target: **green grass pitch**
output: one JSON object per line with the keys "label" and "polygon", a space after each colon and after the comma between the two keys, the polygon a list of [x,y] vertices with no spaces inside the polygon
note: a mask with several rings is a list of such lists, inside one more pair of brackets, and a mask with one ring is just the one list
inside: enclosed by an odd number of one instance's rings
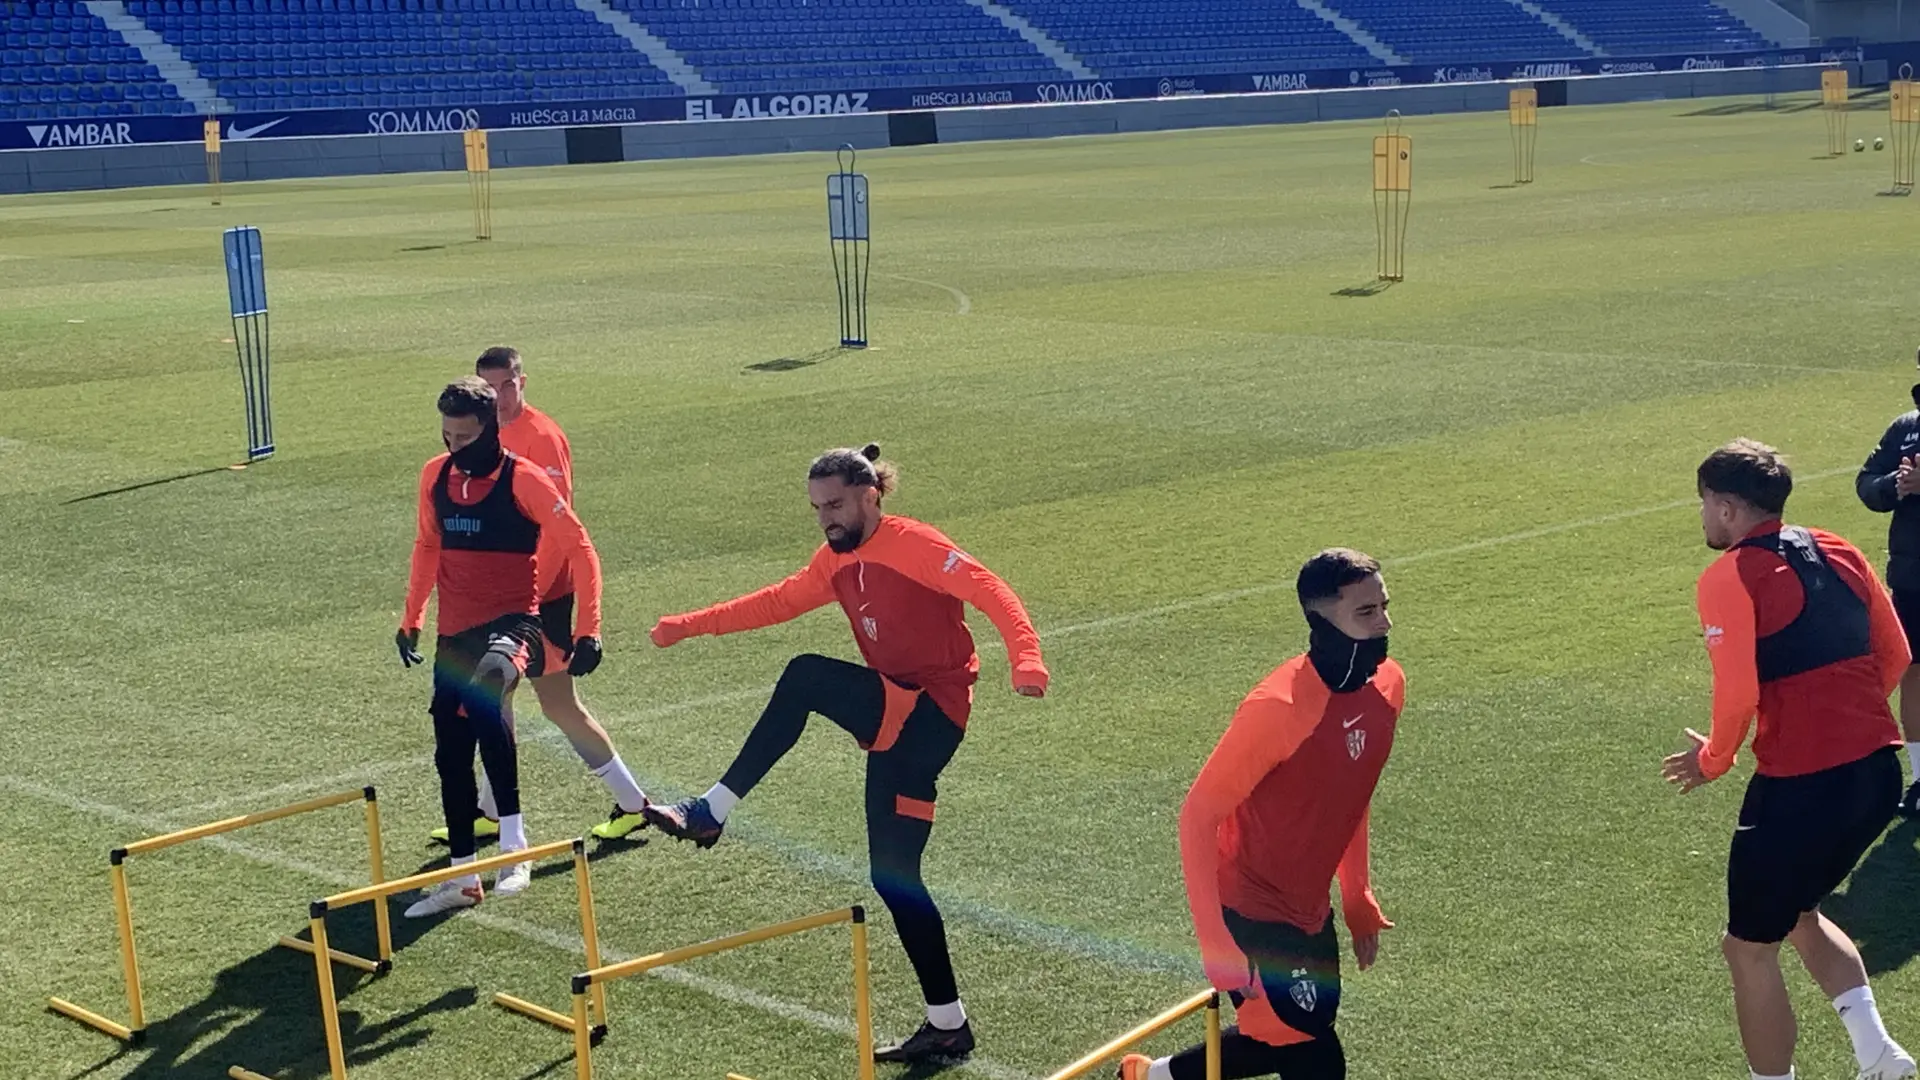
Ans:
{"label": "green grass pitch", "polygon": [[[528,356],[530,398],[562,421],[577,447],[579,507],[607,563],[608,663],[582,690],[656,796],[702,791],[723,769],[788,655],[852,652],[836,611],[753,635],[652,649],[652,619],[765,584],[801,565],[817,541],[801,478],[819,449],[877,439],[904,471],[893,509],[935,522],[1017,586],[1042,630],[1055,685],[1044,702],[1016,699],[990,626],[971,734],[947,776],[927,876],[942,900],[981,1051],[962,1077],[1037,1078],[1200,985],[1175,852],[1177,803],[1243,692],[1305,641],[1290,582],[1307,553],[1340,542],[1386,558],[1410,703],[1374,808],[1377,891],[1396,924],[1375,971],[1350,977],[1342,1021],[1356,1076],[1380,1080],[1742,1076],[1718,938],[1725,848],[1745,771],[1685,799],[1660,785],[1657,761],[1706,718],[1708,670],[1691,609],[1701,547],[1690,470],[1712,445],[1747,434],[1790,450],[1801,476],[1790,516],[1843,532],[1881,560],[1885,524],[1855,503],[1850,474],[1909,395],[1916,202],[1888,197],[1889,153],[1827,159],[1817,112],[1662,102],[1542,111],[1537,184],[1513,191],[1504,115],[1416,118],[1407,282],[1375,295],[1348,295],[1374,278],[1368,123],[863,152],[874,200],[872,350],[837,353],[821,155],[496,172],[493,242],[475,243],[459,174],[232,185],[218,210],[195,188],[0,200],[0,806],[0,1077],[219,1078],[236,1063],[282,1078],[325,1074],[310,962],[271,943],[304,927],[305,901],[358,881],[365,865],[357,810],[332,810],[130,862],[153,1030],[139,1052],[43,1011],[49,993],[123,1014],[105,851],[150,832],[371,782],[381,787],[392,874],[437,859],[426,676],[394,662],[418,464],[438,449],[433,396],[487,344],[514,343]],[[822,724],[749,802],[715,851],[658,841],[595,862],[603,937],[625,957],[866,899],[857,751]],[[488,1005],[496,989],[559,1007],[579,959],[567,876],[422,933],[401,923],[398,969],[377,981],[339,970],[354,1077],[568,1077],[566,1037]],[[851,1077],[845,934],[820,933],[614,987],[614,1036],[595,1057],[607,1077]],[[1920,1043],[1919,830],[1896,827],[1832,909],[1863,943],[1894,1036]],[[277,458],[81,502],[80,497],[225,465],[244,449],[218,232],[240,222],[262,228],[270,279]],[[524,696],[522,759],[533,838],[578,835],[608,801]],[[1807,1078],[1853,1075],[1843,1030],[1792,962]],[[918,994],[884,916],[874,936],[876,1016],[883,1035],[912,1030]],[[344,948],[369,948],[365,910],[334,930]],[[1852,135],[1880,134],[1884,113],[1860,111]]]}

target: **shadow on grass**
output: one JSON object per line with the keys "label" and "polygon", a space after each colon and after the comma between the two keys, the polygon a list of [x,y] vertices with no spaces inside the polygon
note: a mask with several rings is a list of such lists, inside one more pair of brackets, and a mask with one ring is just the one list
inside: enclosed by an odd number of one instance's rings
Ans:
{"label": "shadow on grass", "polygon": [[[284,1080],[318,1080],[330,1075],[313,958],[283,947],[271,947],[217,973],[207,996],[176,1013],[150,1023],[141,1049],[121,1048],[105,1060],[67,1079],[79,1080],[133,1055],[143,1056],[138,1065],[118,1075],[137,1080],[225,1077],[234,1064]],[[478,991],[470,986],[449,991],[406,1012],[372,1023],[351,1007],[339,1010],[342,1041],[349,1068],[365,1065],[398,1051],[419,1045],[431,1037],[431,1028],[419,1026],[434,1014],[468,1008],[478,1003]],[[332,947],[371,957],[376,952],[371,905],[359,905],[328,920]],[[396,956],[444,919],[406,920],[393,910],[392,929]],[[333,969],[336,999],[342,1001],[372,975],[336,964]]]}
{"label": "shadow on grass", "polygon": [[1835,894],[1822,904],[1822,910],[1856,942],[1870,977],[1899,970],[1920,955],[1920,919],[1914,918],[1913,899],[1920,891],[1920,821],[1908,820],[1898,823],[1855,869],[1845,892]]}
{"label": "shadow on grass", "polygon": [[1392,287],[1396,283],[1390,280],[1373,280],[1360,285],[1337,290],[1330,294],[1337,297],[1356,298],[1365,298],[1380,295]]}
{"label": "shadow on grass", "polygon": [[64,505],[70,505],[169,484],[223,472],[244,470],[245,465],[228,465],[201,469],[80,496],[67,500]]}
{"label": "shadow on grass", "polygon": [[775,373],[796,370],[817,365],[842,351],[838,346],[825,348],[802,356],[788,356],[746,365],[743,371],[758,373]]}

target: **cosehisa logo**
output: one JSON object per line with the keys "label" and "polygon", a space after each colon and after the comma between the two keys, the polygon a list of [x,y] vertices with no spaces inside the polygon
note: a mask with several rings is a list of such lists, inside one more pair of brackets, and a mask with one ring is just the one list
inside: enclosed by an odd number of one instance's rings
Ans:
{"label": "cosehisa logo", "polygon": [[1604,75],[1613,74],[1655,73],[1659,69],[1655,63],[1647,61],[1606,62],[1600,66],[1599,73]]}

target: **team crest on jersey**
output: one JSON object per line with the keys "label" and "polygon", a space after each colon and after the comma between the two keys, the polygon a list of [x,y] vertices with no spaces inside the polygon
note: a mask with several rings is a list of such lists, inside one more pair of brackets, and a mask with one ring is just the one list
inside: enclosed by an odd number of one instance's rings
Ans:
{"label": "team crest on jersey", "polygon": [[1313,1012],[1317,1004],[1317,987],[1305,969],[1295,969],[1292,973],[1294,980],[1289,990],[1290,997],[1301,1010],[1309,1013]]}
{"label": "team crest on jersey", "polygon": [[1366,733],[1364,729],[1357,728],[1348,731],[1346,735],[1347,747],[1351,759],[1357,761],[1364,752],[1366,741]]}
{"label": "team crest on jersey", "polygon": [[870,640],[878,641],[878,634],[877,621],[871,617],[862,617],[861,622],[862,628]]}

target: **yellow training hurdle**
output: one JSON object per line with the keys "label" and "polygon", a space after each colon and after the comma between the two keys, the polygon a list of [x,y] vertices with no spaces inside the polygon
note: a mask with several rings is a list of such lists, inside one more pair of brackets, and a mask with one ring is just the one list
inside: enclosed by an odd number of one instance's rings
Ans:
{"label": "yellow training hurdle", "polygon": [[[590,997],[604,992],[605,984],[692,959],[737,949],[749,945],[841,923],[850,924],[854,991],[857,1080],[874,1080],[874,1061],[865,908],[855,906],[776,924],[734,935],[584,971],[572,978],[572,1018],[565,1027],[573,1033],[577,1080],[592,1080]],[[604,1017],[604,999],[600,1005]]]}
{"label": "yellow training hurdle", "polygon": [[[396,893],[432,886],[452,879],[567,854],[572,856],[585,956],[589,966],[598,967],[600,959],[589,868],[584,838],[573,838],[502,853],[476,861],[373,884],[314,901],[309,905],[309,922],[318,988],[322,1023],[327,1047],[331,1080],[347,1080],[346,1060],[330,959],[340,961],[342,956],[328,946],[327,916],[332,912],[371,901],[384,927],[386,898]],[[577,1045],[589,1046],[605,1034],[606,1010],[604,990],[596,989],[591,1002],[576,996],[572,1018],[508,995],[496,994],[495,1003],[552,1024],[575,1035]],[[263,1080],[258,1074],[236,1065],[228,1071],[234,1080]]]}
{"label": "yellow training hurdle", "polygon": [[1127,1032],[1064,1068],[1050,1075],[1046,1080],[1076,1080],[1140,1042],[1162,1031],[1195,1012],[1205,1011],[1206,1080],[1221,1080],[1221,1044],[1220,993],[1210,989],[1198,993]]}
{"label": "yellow training hurdle", "polygon": [[[62,998],[49,998],[49,1006],[55,1011],[137,1046],[144,1041],[147,1019],[124,862],[129,857],[316,810],[362,801],[368,841],[371,887],[378,887],[385,877],[378,803],[375,788],[369,787],[314,798],[280,808],[233,817],[136,841],[110,851],[110,871],[129,1018],[124,1025]],[[375,912],[379,957],[372,960],[337,951],[330,953],[334,959],[369,972],[382,973],[391,965],[392,947],[388,914],[383,906]],[[282,938],[278,944],[310,952],[315,947],[292,938]]]}

